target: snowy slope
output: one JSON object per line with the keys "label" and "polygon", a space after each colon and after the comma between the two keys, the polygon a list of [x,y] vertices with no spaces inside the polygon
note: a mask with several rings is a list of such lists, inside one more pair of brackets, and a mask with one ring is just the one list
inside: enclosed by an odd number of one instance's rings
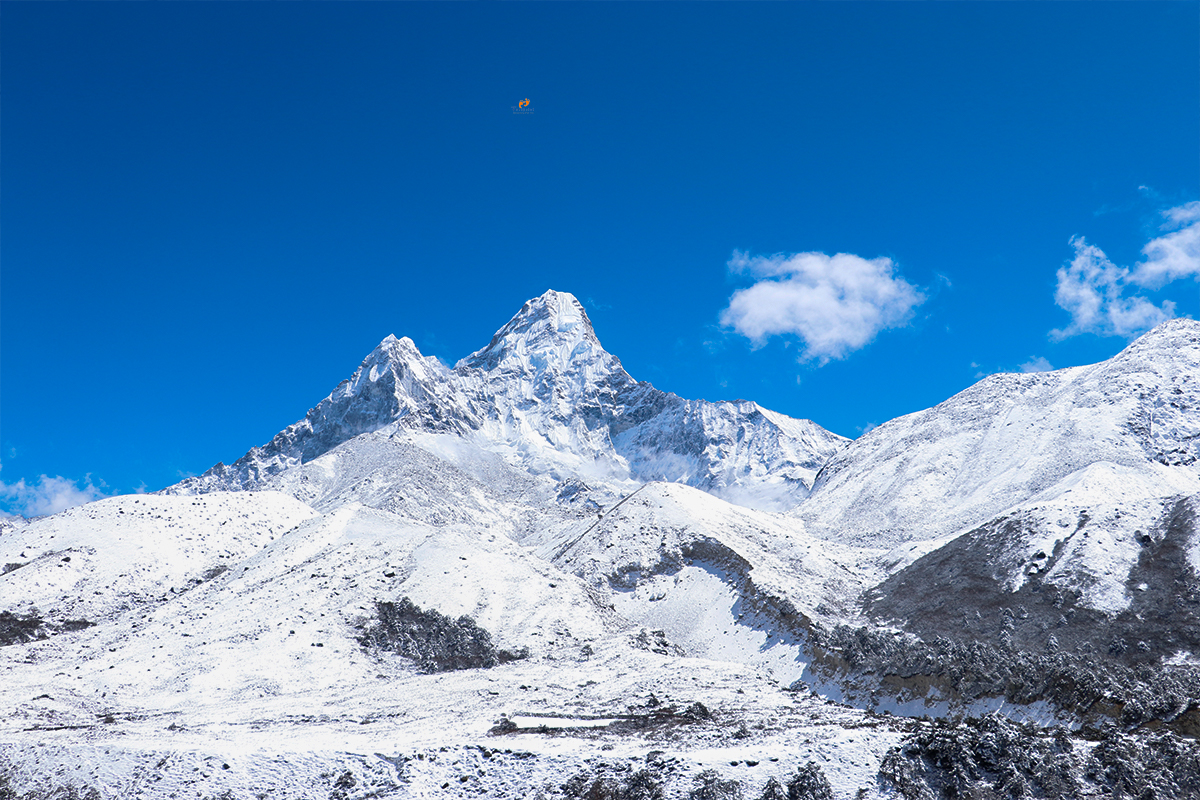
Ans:
{"label": "snowy slope", "polygon": [[310,507],[280,493],[224,493],[192,498],[145,496],[127,496],[104,499],[45,518],[0,535],[0,562],[8,566],[0,581],[0,609],[17,613],[36,610],[50,621],[76,620],[99,621],[153,607],[208,580],[255,553],[296,525],[316,515]]}
{"label": "snowy slope", "polygon": [[[532,530],[522,545],[484,525],[448,521],[435,527],[349,501],[323,515],[280,493],[213,493],[196,497],[140,496],[113,498],[25,525],[7,526],[0,540],[0,558],[30,560],[0,577],[5,603],[90,619],[95,625],[0,650],[0,772],[22,792],[47,787],[99,787],[105,797],[197,795],[270,787],[280,796],[330,798],[335,778],[350,769],[361,793],[370,785],[408,797],[528,796],[535,786],[555,787],[602,764],[620,777],[631,763],[645,765],[679,797],[709,770],[759,788],[771,777],[784,782],[808,759],[819,759],[844,795],[868,783],[886,749],[904,735],[901,727],[884,725],[874,738],[848,733],[843,726],[880,726],[853,709],[830,710],[818,697],[780,693],[770,662],[713,640],[727,633],[750,643],[754,623],[737,619],[736,592],[724,591],[728,611],[690,630],[688,654],[655,652],[662,637],[644,628],[664,620],[644,608],[665,608],[690,596],[688,583],[712,572],[720,541],[768,562],[742,576],[766,585],[787,581],[771,541],[794,538],[765,514],[735,507],[686,486],[655,485],[609,514],[603,535],[631,536],[613,528],[652,525],[684,542],[710,542],[707,552],[680,553],[681,585],[659,602],[611,591],[540,556]],[[359,639],[376,603],[402,597],[451,617],[467,613],[504,648],[528,651],[525,657],[496,667],[425,675],[397,655],[369,650]],[[567,727],[565,736],[526,734],[507,740],[488,733],[502,718]],[[809,560],[822,578],[831,566],[802,538],[782,548],[794,563]],[[594,519],[577,519],[573,550],[557,560],[570,563]],[[680,714],[699,701],[712,709],[701,716]],[[76,595],[82,604],[58,604],[59,597]]]}
{"label": "snowy slope", "polygon": [[[1048,373],[992,376],[935,407],[888,422],[849,445],[823,468],[810,498],[794,513],[810,534],[837,542],[885,549],[864,609],[877,623],[896,625],[930,640],[945,637],[1030,653],[1101,652],[1121,663],[1166,663],[1170,658],[1200,650],[1193,612],[1200,575],[1191,556],[1200,538],[1189,510],[1200,490],[1200,322],[1173,319],[1150,332],[1107,362]],[[1176,609],[1166,622],[1160,621],[1166,608]]]}
{"label": "snowy slope", "polygon": [[1158,326],[1111,359],[1095,365],[1042,373],[993,375],[939,405],[880,425],[838,453],[823,467],[809,500],[796,512],[814,535],[890,548],[912,541],[935,540],[980,524],[1056,486],[1098,463],[1108,463],[1132,472],[1157,495],[1200,492],[1200,322],[1178,318]]}
{"label": "snowy slope", "polygon": [[654,483],[646,485],[581,532],[576,524],[539,538],[531,536],[524,543],[537,542],[536,553],[589,582],[624,618],[651,629],[664,630],[668,641],[690,656],[754,665],[785,686],[799,678],[806,664],[805,634],[816,621],[835,623],[856,613],[854,600],[867,585],[867,573],[854,564],[866,554],[815,539],[781,516],[732,505],[684,485]]}

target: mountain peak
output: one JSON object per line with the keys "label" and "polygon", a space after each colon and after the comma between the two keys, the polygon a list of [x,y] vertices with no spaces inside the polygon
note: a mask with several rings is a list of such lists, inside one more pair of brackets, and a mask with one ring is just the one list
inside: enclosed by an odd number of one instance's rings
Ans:
{"label": "mountain peak", "polygon": [[556,321],[560,319],[567,325],[577,324],[582,316],[582,322],[590,328],[590,323],[580,301],[571,293],[548,290],[540,296],[527,301],[515,319],[528,315],[535,315],[539,317],[552,316]]}
{"label": "mountain peak", "polygon": [[527,339],[537,339],[548,335],[552,338],[565,339],[596,338],[591,322],[579,300],[570,293],[549,290],[540,296],[527,301],[520,310],[495,336],[511,338],[517,336]]}
{"label": "mountain peak", "polygon": [[494,335],[488,346],[472,354],[458,363],[462,366],[490,370],[511,356],[534,356],[540,361],[565,365],[582,351],[603,352],[587,314],[579,300],[571,293],[549,290],[540,296],[527,301],[516,315]]}
{"label": "mountain peak", "polygon": [[397,338],[394,334],[390,334],[377,345],[372,354],[392,354],[390,355],[402,354],[409,357],[414,356],[418,358],[424,358],[423,354],[421,354],[414,341],[408,337]]}
{"label": "mountain peak", "polygon": [[531,473],[604,482],[628,488],[628,481],[678,480],[747,506],[778,510],[794,506],[806,494],[817,470],[844,441],[810,422],[772,414],[752,403],[710,403],[684,400],[632,379],[617,357],[602,349],[582,304],[570,293],[549,291],[524,303],[519,312],[496,333],[488,346],[465,358],[452,371],[435,357],[424,357],[410,338],[385,337],[363,361],[354,373],[299,421],[228,467],[222,464],[179,489],[183,492],[274,486],[273,480],[364,434],[389,429],[388,437],[402,430],[457,435],[524,465]]}

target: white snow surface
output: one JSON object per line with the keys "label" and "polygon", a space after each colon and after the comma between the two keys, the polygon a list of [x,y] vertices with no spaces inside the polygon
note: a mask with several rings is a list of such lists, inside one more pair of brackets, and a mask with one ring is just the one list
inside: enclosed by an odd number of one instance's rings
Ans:
{"label": "white snow surface", "polygon": [[[886,578],[981,526],[1019,519],[1018,533],[995,552],[976,551],[1005,590],[1015,592],[1033,577],[1079,591],[1081,605],[1118,615],[1130,604],[1128,579],[1144,541],[1162,537],[1162,519],[1181,497],[1200,506],[1200,323],[1168,321],[1108,362],[1050,373],[992,376],[934,408],[884,424],[850,444],[810,422],[784,417],[749,403],[690,402],[635,381],[601,348],[584,310],[570,294],[550,292],[531,301],[483,348],[451,368],[419,354],[410,340],[389,337],[330,396],[264,447],[159,494],[110,498],[39,520],[0,520],[0,612],[40,615],[53,636],[0,647],[0,763],[18,790],[47,785],[101,787],[103,798],[242,795],[250,786],[287,798],[329,798],[340,775],[354,776],[346,797],[553,797],[569,777],[602,768],[624,776],[649,765],[672,777],[668,797],[686,797],[693,777],[709,768],[741,781],[747,797],[813,759],[823,768],[838,798],[886,796],[874,778],[882,757],[910,729],[895,716],[993,711],[1044,724],[1060,719],[1042,703],[1016,709],[990,697],[968,707],[936,694],[881,697],[873,685],[840,683],[811,669],[813,626],[864,625],[859,598]],[[412,661],[363,646],[378,603],[404,598],[451,618],[469,615],[500,648],[529,656],[491,668],[422,675]],[[713,712],[711,722],[628,728],[629,718],[699,702]],[[1192,536],[1184,552],[1200,571],[1200,537]],[[1179,650],[1168,663],[1183,669],[1200,655]],[[783,691],[798,679],[814,690]],[[506,718],[518,732],[493,731]]]}
{"label": "white snow surface", "polygon": [[[117,497],[7,530],[0,539],[0,561],[31,559],[0,579],[6,602],[56,618],[87,618],[95,626],[0,650],[0,756],[18,790],[47,785],[99,786],[107,797],[165,797],[183,791],[212,797],[227,788],[268,787],[283,797],[329,797],[330,781],[346,770],[407,797],[523,796],[535,786],[555,787],[602,757],[614,764],[644,764],[654,750],[676,760],[677,785],[690,786],[690,776],[714,767],[751,785],[787,776],[808,759],[819,758],[846,796],[865,783],[903,728],[812,697],[784,694],[770,667],[788,659],[759,658],[719,639],[762,645],[767,636],[735,610],[747,602],[734,591],[741,577],[720,572],[712,561],[723,556],[754,580],[796,580],[770,574],[782,562],[762,566],[763,577],[721,548],[737,547],[753,555],[786,529],[754,530],[771,516],[730,505],[691,488],[657,483],[606,516],[609,524],[654,525],[656,542],[709,542],[709,556],[679,570],[679,589],[667,589],[665,599],[630,604],[621,591],[599,592],[589,576],[568,573],[537,553],[555,544],[527,532],[525,545],[487,527],[449,521],[436,527],[351,501],[323,514],[276,492]],[[402,596],[452,617],[468,613],[505,648],[529,647],[530,657],[494,668],[425,675],[404,660],[370,653],[357,641],[376,601]],[[603,728],[595,721],[618,719],[652,697],[683,709],[698,701],[711,705],[722,724],[685,726],[669,737]],[[658,619],[647,605],[685,614],[694,582],[702,597],[722,599],[709,620],[676,629],[696,651],[684,655],[651,653],[629,643]],[[501,719],[546,718],[548,728],[595,729],[592,734],[491,736],[488,731]],[[518,750],[502,770],[482,759],[479,747]],[[783,550],[791,560],[825,562],[800,538]],[[689,522],[723,509],[700,532],[688,533]],[[874,735],[846,736],[860,725]]]}
{"label": "white snow surface", "polygon": [[1200,322],[1178,318],[1161,324],[1110,360],[1094,365],[1041,373],[992,375],[935,407],[883,423],[843,449],[823,467],[809,499],[794,512],[814,535],[838,541],[868,543],[888,550],[910,542],[934,540],[966,531],[1044,492],[1065,492],[1091,465],[1107,463],[1126,470],[1123,477],[1161,496],[1200,491]]}
{"label": "white snow surface", "polygon": [[260,552],[269,543],[316,514],[306,505],[277,492],[247,493],[242,492],[189,497],[131,496],[109,498],[36,520],[0,537],[0,562],[18,566],[0,579],[0,609],[21,613],[36,608],[56,621],[82,619],[94,621],[157,604]]}

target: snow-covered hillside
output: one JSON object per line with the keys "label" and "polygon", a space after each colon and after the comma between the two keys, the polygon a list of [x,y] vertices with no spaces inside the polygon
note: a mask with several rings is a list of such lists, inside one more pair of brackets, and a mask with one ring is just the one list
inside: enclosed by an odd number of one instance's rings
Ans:
{"label": "snow-covered hillside", "polygon": [[[688,401],[634,380],[600,344],[582,306],[569,294],[550,292],[529,302],[487,345],[450,368],[390,336],[328,397],[266,445],[155,495],[110,498],[47,518],[0,522],[0,798],[442,798],[930,798],[1024,788],[1042,797],[1197,796],[1200,783],[1200,323],[1171,320],[1105,363],[1042,374],[992,376],[934,408],[888,422],[850,444],[809,421],[791,419],[746,402]],[[918,719],[987,713],[1002,715],[962,724]]]}
{"label": "snow-covered hillside", "polygon": [[[1136,475],[1140,493],[1170,495],[1200,491],[1200,322],[1178,319],[1163,323],[1105,363],[1041,373],[992,375],[935,407],[881,424],[836,454],[822,469],[811,497],[797,513],[814,534],[841,541],[863,541],[889,548],[916,540],[934,540],[982,523],[1061,484],[1078,486],[1084,472],[1100,464],[1112,464],[1123,476]],[[1099,488],[1100,474],[1093,472],[1090,479],[1099,498],[1129,477],[1115,478],[1113,487]]]}

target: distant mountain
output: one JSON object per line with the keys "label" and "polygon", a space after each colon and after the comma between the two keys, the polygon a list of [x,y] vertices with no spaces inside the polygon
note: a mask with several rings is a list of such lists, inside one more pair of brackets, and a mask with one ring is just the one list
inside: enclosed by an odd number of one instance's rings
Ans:
{"label": "distant mountain", "polygon": [[229,466],[222,464],[168,491],[178,493],[267,488],[285,470],[309,462],[360,434],[410,432],[452,434],[498,454],[525,470],[554,478],[623,485],[658,480],[688,484],[742,505],[773,510],[789,509],[803,500],[819,467],[847,441],[808,420],[797,420],[761,408],[756,403],[686,400],[631,378],[617,358],[604,350],[581,303],[570,294],[552,291],[530,301],[482,348],[448,369],[436,359],[422,356],[409,338],[387,337],[362,363],[356,372],[299,421]]}

